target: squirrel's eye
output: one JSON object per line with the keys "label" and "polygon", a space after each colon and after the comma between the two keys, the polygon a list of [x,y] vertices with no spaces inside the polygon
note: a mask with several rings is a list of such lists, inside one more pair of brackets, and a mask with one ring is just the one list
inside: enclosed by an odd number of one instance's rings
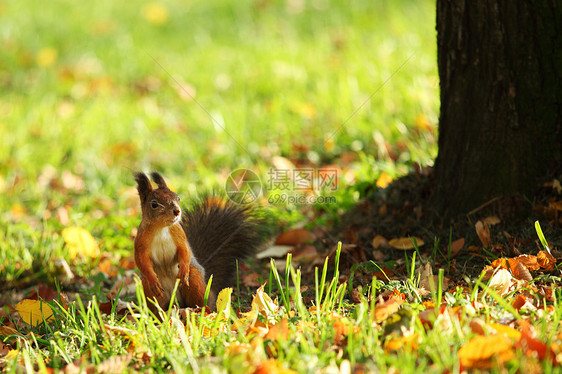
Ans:
{"label": "squirrel's eye", "polygon": [[152,208],[155,209],[159,206],[158,205],[157,201],[153,200],[151,203]]}

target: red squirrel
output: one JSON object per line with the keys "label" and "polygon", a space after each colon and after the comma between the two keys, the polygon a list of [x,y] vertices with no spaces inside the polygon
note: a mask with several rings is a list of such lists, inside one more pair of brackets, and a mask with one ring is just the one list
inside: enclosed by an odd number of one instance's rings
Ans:
{"label": "red squirrel", "polygon": [[[160,307],[166,309],[171,299],[176,280],[180,280],[176,298],[179,307],[202,307],[207,283],[211,274],[213,277],[207,305],[214,307],[216,296],[220,290],[233,285],[236,272],[236,260],[242,260],[254,253],[261,241],[260,228],[260,221],[247,205],[238,205],[226,200],[214,198],[205,198],[182,214],[178,195],[169,189],[163,177],[158,172],[152,172],[151,177],[158,187],[154,190],[147,175],[141,172],[134,173],[141,204],[142,218],[134,243],[135,261],[142,276],[142,284],[146,298],[157,302]],[[154,313],[156,308],[151,301],[148,305]]]}

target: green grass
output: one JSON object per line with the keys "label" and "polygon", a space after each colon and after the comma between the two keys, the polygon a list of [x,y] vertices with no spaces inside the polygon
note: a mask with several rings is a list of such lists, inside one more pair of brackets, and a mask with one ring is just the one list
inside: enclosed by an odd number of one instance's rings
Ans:
{"label": "green grass", "polygon": [[[477,336],[472,324],[476,319],[488,326],[499,318],[521,320],[520,314],[507,312],[498,295],[488,295],[475,287],[472,300],[469,293],[459,287],[443,294],[443,301],[448,305],[445,312],[421,315],[425,307],[413,300],[396,313],[381,320],[376,314],[381,305],[376,297],[386,291],[409,294],[413,288],[406,281],[387,286],[376,280],[360,294],[361,299],[356,305],[339,296],[345,285],[337,286],[338,274],[337,262],[332,274],[325,265],[315,284],[316,296],[313,309],[305,306],[300,290],[300,272],[292,267],[289,259],[285,280],[276,273],[274,285],[284,295],[278,309],[270,300],[270,308],[262,307],[256,323],[251,323],[248,316],[238,316],[229,308],[230,315],[221,321],[220,317],[196,313],[180,316],[176,310],[169,311],[161,324],[150,318],[146,303],[142,303],[126,317],[102,314],[94,299],[87,307],[78,301],[65,309],[54,303],[55,319],[51,323],[30,329],[30,335],[20,341],[20,365],[30,369],[36,364],[39,369],[75,365],[83,370],[106,367],[119,368],[119,362],[125,365],[118,372],[130,370],[214,372],[220,370],[244,373],[252,371],[268,363],[278,370],[289,369],[304,373],[322,369],[331,370],[348,365],[366,371],[385,372],[395,370],[410,372],[422,370],[438,373],[446,371],[460,372],[459,350],[467,341]],[[539,362],[524,346],[516,346],[517,338],[506,337],[513,352],[512,359],[496,368],[508,372],[541,368],[548,372],[554,369],[548,359]],[[525,320],[533,322],[538,341],[547,342],[559,340],[561,309],[557,307],[553,313],[525,312]],[[264,335],[264,325],[277,330],[276,335]],[[18,367],[15,358],[7,364],[13,371]],[[560,301],[561,293],[557,289],[555,299]]]}

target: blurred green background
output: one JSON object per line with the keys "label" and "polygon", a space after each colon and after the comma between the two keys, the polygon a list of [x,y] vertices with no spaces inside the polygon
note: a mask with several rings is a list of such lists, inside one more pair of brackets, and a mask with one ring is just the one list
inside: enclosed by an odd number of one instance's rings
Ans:
{"label": "blurred green background", "polygon": [[338,193],[357,199],[352,187],[358,183],[375,183],[383,172],[392,179],[409,171],[414,163],[430,164],[435,156],[438,107],[438,81],[436,63],[435,3],[423,0],[361,1],[296,0],[208,1],[130,1],[122,3],[104,0],[94,2],[11,0],[0,2],[0,139],[0,211],[2,244],[0,262],[15,257],[29,264],[38,250],[44,258],[62,255],[61,228],[75,224],[90,230],[106,250],[131,251],[130,234],[140,219],[131,174],[131,170],[159,170],[181,194],[195,194],[198,190],[222,187],[230,171],[242,167],[254,169],[264,179],[274,156],[283,156],[298,166],[336,165],[343,170]]}

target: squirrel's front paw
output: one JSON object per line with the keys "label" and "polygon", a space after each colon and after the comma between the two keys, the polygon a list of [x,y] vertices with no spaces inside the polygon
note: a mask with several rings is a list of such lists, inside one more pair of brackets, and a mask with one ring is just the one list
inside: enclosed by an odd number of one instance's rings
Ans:
{"label": "squirrel's front paw", "polygon": [[162,297],[164,294],[164,290],[161,284],[157,279],[156,281],[151,283],[150,286],[150,293],[155,297],[158,299]]}
{"label": "squirrel's front paw", "polygon": [[189,286],[189,270],[190,270],[189,266],[180,266],[178,274],[178,279],[180,279],[180,285],[184,284],[187,286]]}

